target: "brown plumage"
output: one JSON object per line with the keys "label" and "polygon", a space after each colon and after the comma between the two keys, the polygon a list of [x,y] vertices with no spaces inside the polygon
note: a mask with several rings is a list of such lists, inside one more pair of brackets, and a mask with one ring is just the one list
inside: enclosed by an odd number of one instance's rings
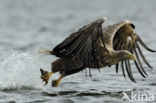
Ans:
{"label": "brown plumage", "polygon": [[[116,72],[118,72],[119,65],[121,62],[121,68],[123,72],[123,76],[126,77],[125,70],[125,68],[130,79],[134,82],[136,82],[132,74],[130,63],[130,60],[133,60],[135,65],[139,72],[143,77],[144,77],[148,76],[144,69],[140,60],[140,57],[142,57],[142,60],[151,68],[152,68],[144,56],[139,46],[140,43],[144,48],[148,50],[148,51],[155,52],[155,51],[147,47],[134,30],[135,28],[134,24],[133,24],[129,21],[122,21],[118,23],[109,26],[102,29],[102,23],[107,19],[105,18],[101,18],[81,28],[76,32],[73,33],[62,42],[58,45],[52,50],[43,49],[39,51],[41,52],[39,53],[51,54],[56,56],[60,58],[58,59],[52,63],[52,68],[50,73],[41,69],[41,74],[42,74],[41,78],[46,82],[47,85],[50,76],[54,73],[56,72],[60,72],[61,76],[58,80],[53,80],[52,85],[52,86],[56,87],[58,85],[62,78],[68,75],[76,73],[87,68],[92,68],[97,69],[108,66],[115,65],[116,65]],[[139,52],[140,56],[138,55]]]}

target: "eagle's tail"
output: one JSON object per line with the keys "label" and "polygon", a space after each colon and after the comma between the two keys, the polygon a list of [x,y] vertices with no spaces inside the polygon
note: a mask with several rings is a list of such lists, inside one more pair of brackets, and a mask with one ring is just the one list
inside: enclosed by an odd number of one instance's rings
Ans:
{"label": "eagle's tail", "polygon": [[48,55],[52,54],[53,56],[53,51],[48,49],[43,48],[38,51],[39,53]]}

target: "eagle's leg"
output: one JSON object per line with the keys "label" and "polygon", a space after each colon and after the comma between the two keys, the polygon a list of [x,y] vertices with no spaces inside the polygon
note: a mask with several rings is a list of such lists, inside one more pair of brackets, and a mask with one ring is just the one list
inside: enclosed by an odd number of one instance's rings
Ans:
{"label": "eagle's leg", "polygon": [[61,81],[65,76],[65,74],[63,72],[60,77],[56,80],[52,80],[52,85],[53,87],[57,87]]}
{"label": "eagle's leg", "polygon": [[44,70],[41,68],[40,67],[41,74],[41,78],[45,83],[46,86],[50,77],[53,73],[54,72],[50,72],[49,74],[49,72]]}

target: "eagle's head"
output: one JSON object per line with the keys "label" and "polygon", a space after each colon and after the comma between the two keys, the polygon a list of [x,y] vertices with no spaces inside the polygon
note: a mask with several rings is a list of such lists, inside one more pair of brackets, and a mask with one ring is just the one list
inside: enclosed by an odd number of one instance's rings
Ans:
{"label": "eagle's head", "polygon": [[136,59],[134,55],[128,51],[126,50],[121,50],[116,52],[116,57],[118,60],[119,61],[127,60],[131,60],[135,61]]}

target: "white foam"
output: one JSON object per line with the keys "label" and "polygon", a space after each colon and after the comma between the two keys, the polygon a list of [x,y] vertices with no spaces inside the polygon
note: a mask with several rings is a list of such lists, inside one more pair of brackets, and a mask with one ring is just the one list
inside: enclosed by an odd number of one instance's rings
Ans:
{"label": "white foam", "polygon": [[24,87],[29,88],[41,89],[43,88],[43,84],[40,78],[40,75],[39,68],[43,66],[41,62],[39,61],[40,59],[36,56],[29,54],[31,53],[25,52],[27,53],[23,53],[16,51],[12,51],[8,57],[2,62],[1,61],[0,74],[0,89],[20,89]]}

